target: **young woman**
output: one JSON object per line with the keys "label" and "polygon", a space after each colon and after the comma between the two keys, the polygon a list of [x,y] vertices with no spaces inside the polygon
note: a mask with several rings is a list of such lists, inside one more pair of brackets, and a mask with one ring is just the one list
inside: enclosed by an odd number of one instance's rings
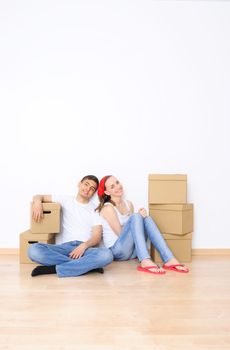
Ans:
{"label": "young woman", "polygon": [[[103,240],[106,247],[111,249],[115,260],[127,260],[138,257],[140,264],[136,270],[156,274],[164,274],[166,269],[182,273],[190,272],[185,265],[179,263],[170,250],[156,225],[144,208],[140,208],[136,214],[134,212],[132,203],[124,198],[124,193],[122,184],[112,175],[108,175],[101,179],[98,189],[98,195],[100,203],[97,209],[101,215],[103,228]],[[158,266],[152,261],[147,249],[146,241],[148,237],[158,251],[164,263],[163,268]]]}

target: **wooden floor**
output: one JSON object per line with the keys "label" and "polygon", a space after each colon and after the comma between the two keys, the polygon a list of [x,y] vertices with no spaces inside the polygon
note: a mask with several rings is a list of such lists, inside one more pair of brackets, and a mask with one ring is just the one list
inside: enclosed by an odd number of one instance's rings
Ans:
{"label": "wooden floor", "polygon": [[121,262],[115,262],[106,268],[104,275],[92,274],[74,278],[59,278],[55,275],[39,276],[35,278],[30,277],[30,271],[34,265],[19,265],[17,255],[0,255],[0,349],[41,350],[59,350],[63,349],[80,350],[108,350],[113,349],[117,350],[136,349],[150,350],[181,349],[185,350],[194,349],[199,350],[230,349],[230,256],[215,257],[207,256],[202,257],[196,256],[190,265],[191,272],[187,275],[171,272],[167,272],[166,276],[156,276],[136,271],[137,261]]}

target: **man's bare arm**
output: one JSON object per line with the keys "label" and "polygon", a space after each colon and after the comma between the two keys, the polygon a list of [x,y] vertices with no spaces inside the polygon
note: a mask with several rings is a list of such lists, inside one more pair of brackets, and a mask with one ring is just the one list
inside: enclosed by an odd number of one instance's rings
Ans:
{"label": "man's bare arm", "polygon": [[52,202],[52,198],[51,195],[35,195],[33,198],[32,213],[32,217],[34,221],[39,222],[42,220],[43,216],[43,208],[42,203],[48,202]]}
{"label": "man's bare arm", "polygon": [[102,238],[102,226],[100,225],[96,225],[98,226],[93,226],[92,231],[92,235],[90,239],[85,242],[84,242],[81,244],[70,253],[69,256],[73,259],[77,259],[84,255],[84,253],[87,248],[95,246],[99,244]]}

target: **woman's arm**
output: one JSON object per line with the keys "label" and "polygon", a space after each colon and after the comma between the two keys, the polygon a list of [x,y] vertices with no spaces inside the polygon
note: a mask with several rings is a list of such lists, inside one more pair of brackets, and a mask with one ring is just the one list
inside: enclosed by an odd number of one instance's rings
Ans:
{"label": "woman's arm", "polygon": [[114,232],[115,234],[119,236],[122,230],[122,226],[121,226],[116,213],[114,209],[111,205],[106,205],[108,206],[104,206],[100,213],[102,217],[106,220]]}
{"label": "woman's arm", "polygon": [[[139,214],[144,218],[146,218],[148,215],[148,213],[146,209],[144,208],[140,208],[138,211]],[[134,207],[131,201],[127,200],[129,201],[127,201],[130,208],[130,211],[132,215],[134,212]]]}
{"label": "woman's arm", "polygon": [[134,207],[131,201],[127,200],[128,205],[130,209],[130,213],[133,214],[134,212]]}
{"label": "woman's arm", "polygon": [[144,208],[140,208],[138,211],[139,214],[144,218],[146,218],[148,215],[147,210]]}

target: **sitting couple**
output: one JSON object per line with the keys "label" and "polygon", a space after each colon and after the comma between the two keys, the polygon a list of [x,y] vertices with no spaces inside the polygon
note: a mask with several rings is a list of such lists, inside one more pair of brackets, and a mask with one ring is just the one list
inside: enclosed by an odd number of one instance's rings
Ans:
{"label": "sitting couple", "polygon": [[[144,208],[139,209],[138,213],[134,213],[132,202],[124,199],[124,192],[121,183],[113,176],[106,176],[101,179],[100,183],[94,175],[87,175],[78,183],[78,192],[76,196],[39,195],[34,196],[32,214],[33,220],[40,222],[43,216],[43,209],[42,202],[59,202],[62,209],[61,232],[56,235],[56,244],[35,243],[28,247],[28,255],[31,260],[42,265],[35,268],[30,275],[34,276],[55,273],[60,277],[69,277],[78,276],[90,272],[98,272],[103,273],[103,267],[109,264],[114,260],[127,260],[138,257],[139,263],[137,270],[154,274],[165,274],[166,269],[184,273],[189,271],[187,267],[179,263],[170,250],[156,225]],[[147,249],[147,237],[158,251],[164,263],[163,267],[159,267],[151,259]],[[97,190],[100,203],[96,209],[91,199]],[[97,247],[100,243],[103,236],[104,247]]]}

